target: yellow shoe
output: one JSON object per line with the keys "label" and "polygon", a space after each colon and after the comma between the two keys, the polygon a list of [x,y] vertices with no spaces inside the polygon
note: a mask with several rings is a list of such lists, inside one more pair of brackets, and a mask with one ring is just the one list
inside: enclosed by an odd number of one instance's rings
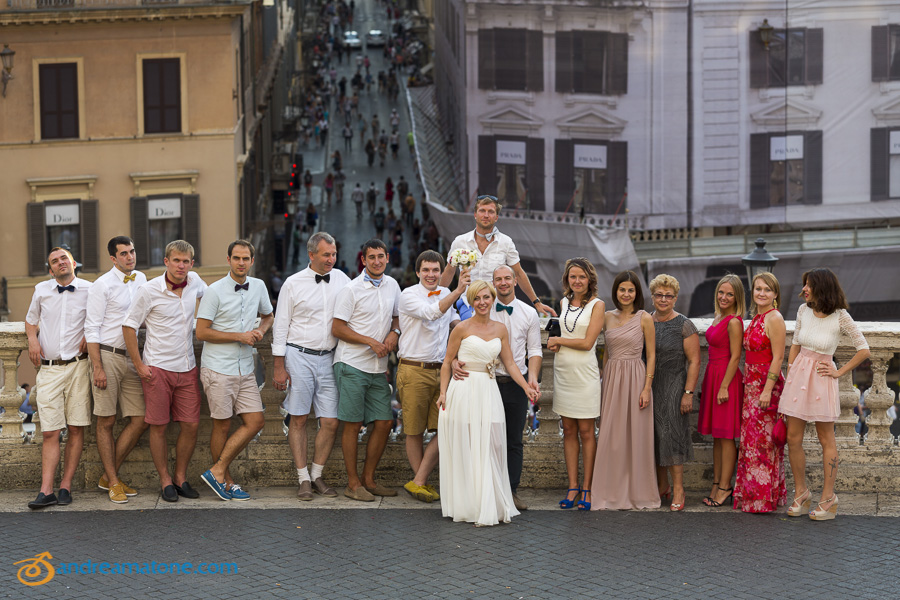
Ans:
{"label": "yellow shoe", "polygon": [[[138,495],[138,492],[120,480],[120,482],[123,486],[123,490],[126,496],[131,497]],[[110,489],[107,478],[104,474],[100,479],[98,483],[99,488],[105,491],[109,491]]]}
{"label": "yellow shoe", "polygon": [[429,484],[425,484],[427,485],[421,486],[423,487],[432,495],[434,500],[439,500],[440,496],[436,489],[432,486]]}
{"label": "yellow shoe", "polygon": [[433,503],[434,497],[425,486],[421,486],[413,482],[415,481],[410,481],[404,485],[404,489],[414,497],[419,500],[428,503]]}
{"label": "yellow shoe", "polygon": [[128,499],[124,491],[124,486],[121,482],[114,485],[110,488],[108,492],[109,498],[113,503],[122,504],[127,503]]}

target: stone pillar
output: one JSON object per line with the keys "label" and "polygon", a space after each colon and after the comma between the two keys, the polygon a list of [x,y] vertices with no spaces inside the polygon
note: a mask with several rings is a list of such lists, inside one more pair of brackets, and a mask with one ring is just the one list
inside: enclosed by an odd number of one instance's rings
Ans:
{"label": "stone pillar", "polygon": [[[839,379],[840,414],[835,425],[835,435],[838,446],[859,446],[859,437],[855,430],[855,426],[858,420],[857,416],[853,411],[854,407],[858,405],[860,394],[859,390],[853,386],[853,380],[852,371]],[[856,353],[854,347],[840,346],[835,354],[836,364],[838,368],[850,361]]]}
{"label": "stone pillar", "polygon": [[5,323],[0,324],[0,360],[2,364],[4,386],[0,395],[0,405],[5,409],[5,413],[0,416],[0,425],[3,429],[0,433],[0,443],[9,444],[21,444],[23,435],[23,415],[18,411],[23,399],[18,392],[17,371],[19,360],[19,356],[23,350],[27,350],[27,339],[24,328],[24,323]]}
{"label": "stone pillar", "polygon": [[871,366],[873,374],[873,383],[866,395],[866,406],[872,411],[867,420],[869,431],[867,441],[867,446],[874,449],[885,448],[890,448],[892,436],[889,431],[891,423],[886,413],[893,403],[894,393],[887,387],[886,376],[889,365],[894,353],[893,349],[875,349],[871,351]]}
{"label": "stone pillar", "polygon": [[282,429],[283,419],[279,409],[285,397],[285,392],[276,390],[273,383],[274,379],[274,360],[271,349],[272,335],[271,329],[263,339],[258,342],[255,347],[265,366],[265,383],[260,393],[263,402],[265,423],[260,440],[283,444],[287,443]]}

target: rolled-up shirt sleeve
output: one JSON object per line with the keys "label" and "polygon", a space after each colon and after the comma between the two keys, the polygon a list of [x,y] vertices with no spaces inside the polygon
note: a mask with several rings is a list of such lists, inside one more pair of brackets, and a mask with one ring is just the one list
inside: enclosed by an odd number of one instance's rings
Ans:
{"label": "rolled-up shirt sleeve", "polygon": [[31,325],[37,327],[40,323],[41,309],[39,295],[36,291],[32,298],[26,317],[26,322]]}
{"label": "rolled-up shirt sleeve", "polygon": [[434,321],[441,317],[443,314],[440,310],[439,302],[430,302],[424,297],[416,293],[400,294],[399,307],[399,314],[404,315],[424,321]]}
{"label": "rolled-up shirt sleeve", "polygon": [[291,320],[291,316],[294,304],[292,295],[293,285],[283,286],[279,296],[279,301],[275,310],[275,317],[273,325],[273,331],[272,352],[273,356],[285,356],[286,352],[286,346]]}
{"label": "rolled-up shirt sleeve", "polygon": [[531,315],[526,338],[527,358],[543,355],[542,350],[539,318],[536,311],[532,311],[534,315]]}
{"label": "rolled-up shirt sleeve", "polygon": [[207,291],[200,300],[199,307],[197,313],[197,318],[212,321],[214,321],[218,311],[218,295],[213,291]]}
{"label": "rolled-up shirt sleeve", "polygon": [[145,320],[150,311],[150,302],[148,290],[148,286],[144,285],[138,292],[131,307],[123,323],[123,327],[127,327],[138,330]]}
{"label": "rolled-up shirt sleeve", "polygon": [[86,315],[84,325],[84,334],[86,342],[98,344],[101,342],[101,329],[105,312],[107,305],[107,286],[102,283],[95,283],[89,288],[86,309]]}
{"label": "rolled-up shirt sleeve", "polygon": [[[333,318],[348,322],[352,316],[355,303],[355,297],[350,286],[346,286],[339,294],[336,300]],[[393,307],[396,315],[396,303]]]}

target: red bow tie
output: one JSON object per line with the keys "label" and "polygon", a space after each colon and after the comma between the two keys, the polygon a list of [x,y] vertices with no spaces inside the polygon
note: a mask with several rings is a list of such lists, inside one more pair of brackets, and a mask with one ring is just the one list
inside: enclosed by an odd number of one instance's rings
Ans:
{"label": "red bow tie", "polygon": [[188,283],[187,277],[180,283],[175,283],[171,281],[168,277],[166,272],[164,275],[166,283],[172,288],[172,291],[176,290],[180,288],[185,288]]}
{"label": "red bow tie", "polygon": [[434,296],[436,295],[440,295],[441,291],[439,290],[434,290],[436,291],[432,291],[428,292],[428,297]]}

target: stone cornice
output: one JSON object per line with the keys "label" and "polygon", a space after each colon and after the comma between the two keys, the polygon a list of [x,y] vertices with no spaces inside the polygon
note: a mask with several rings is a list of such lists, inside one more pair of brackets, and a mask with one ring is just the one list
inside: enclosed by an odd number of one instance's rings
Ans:
{"label": "stone cornice", "polygon": [[230,18],[241,15],[250,2],[239,0],[233,4],[217,4],[213,5],[148,7],[145,6],[95,9],[0,12],[0,27],[28,25],[43,25],[135,21],[158,21],[174,19]]}

